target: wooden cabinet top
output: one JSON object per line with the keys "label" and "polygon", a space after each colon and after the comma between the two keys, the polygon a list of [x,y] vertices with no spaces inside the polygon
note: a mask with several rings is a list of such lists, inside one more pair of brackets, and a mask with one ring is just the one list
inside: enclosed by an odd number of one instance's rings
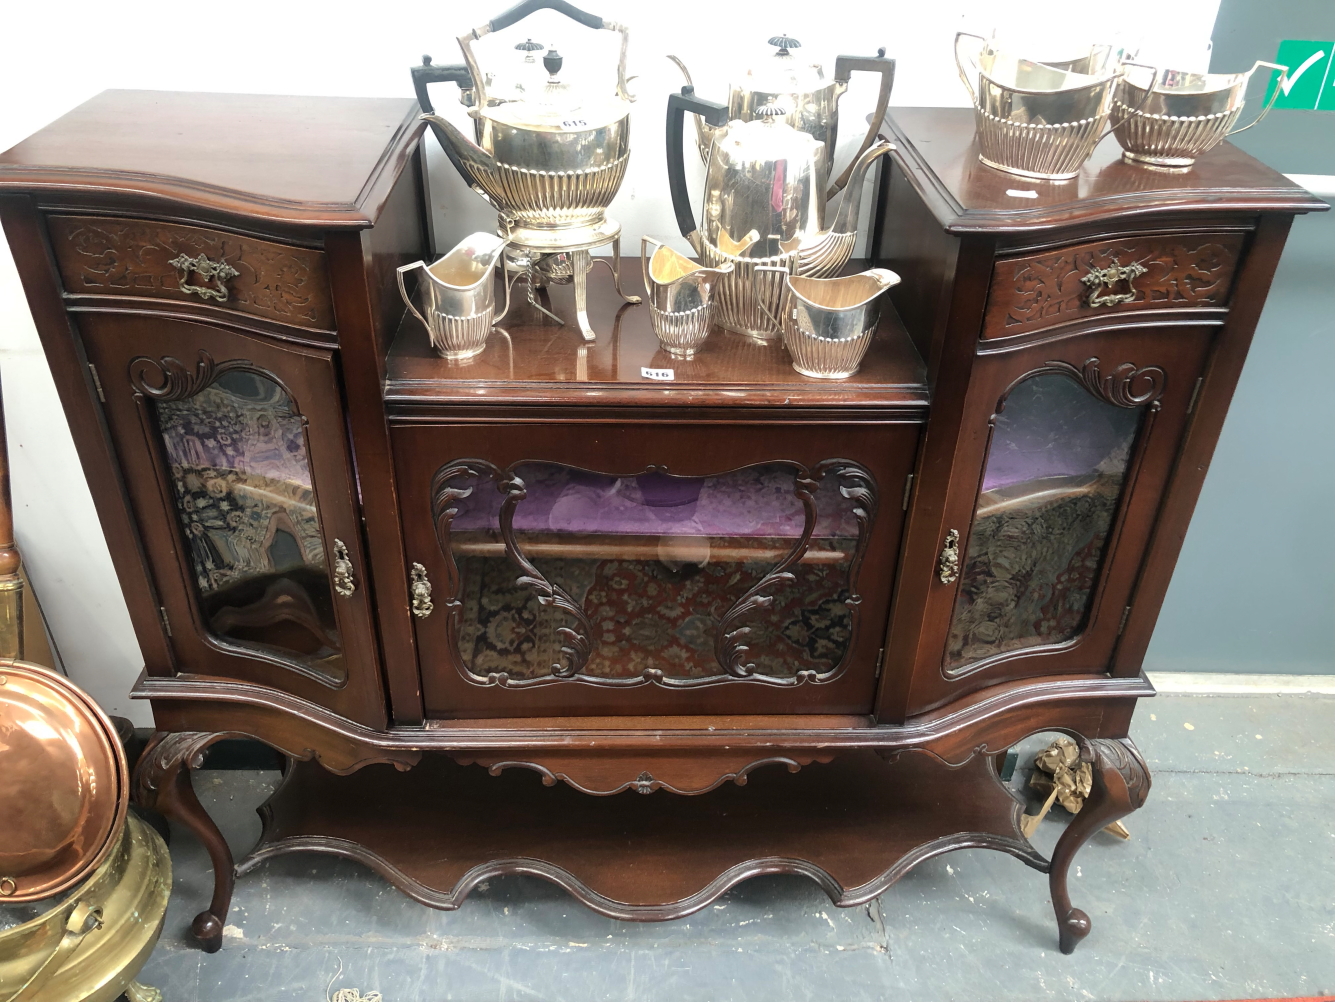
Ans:
{"label": "wooden cabinet top", "polygon": [[[889,300],[884,300],[879,330],[857,374],[847,379],[819,379],[797,374],[779,340],[763,344],[716,327],[693,360],[675,358],[660,348],[652,329],[648,305],[628,305],[614,292],[608,272],[597,266],[589,276],[589,318],[598,335],[596,343],[583,342],[575,325],[557,326],[525,303],[522,282],[516,286],[511,310],[480,355],[462,363],[435,356],[421,322],[406,312],[386,363],[385,400],[396,411],[423,407],[541,404],[682,407],[801,407],[888,410],[920,417],[928,402],[925,367]],[[554,285],[548,290],[552,307],[562,317],[574,317],[573,286]],[[639,262],[629,256],[622,261],[622,286],[631,294],[644,294]],[[846,267],[850,273],[863,269],[868,262],[855,260]]]}
{"label": "wooden cabinet top", "polygon": [[985,166],[978,160],[973,110],[968,108],[895,108],[885,117],[884,134],[896,145],[898,162],[944,229],[954,233],[986,232],[1011,233],[1075,225],[1098,216],[1204,212],[1218,213],[1263,212],[1302,213],[1330,208],[1325,202],[1226,141],[1200,158],[1189,172],[1155,170],[1121,161],[1122,150],[1113,136],[1104,140],[1073,181],[1055,182],[1022,178]]}
{"label": "wooden cabinet top", "polygon": [[233,217],[320,228],[363,228],[372,224],[420,134],[417,103],[409,99],[342,98],[112,90],[91,99],[0,156],[0,191],[81,194],[122,202],[173,203]]}

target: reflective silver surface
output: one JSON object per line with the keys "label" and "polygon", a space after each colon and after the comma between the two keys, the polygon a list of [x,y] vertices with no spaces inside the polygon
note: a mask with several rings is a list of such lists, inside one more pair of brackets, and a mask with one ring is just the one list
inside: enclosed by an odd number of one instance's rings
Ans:
{"label": "reflective silver surface", "polygon": [[973,100],[980,160],[990,166],[1022,176],[1061,181],[1075,177],[1103,135],[1112,106],[1114,86],[1122,74],[1122,64],[1108,46],[1094,46],[1086,57],[1050,65],[995,50],[987,39],[960,31],[954,43],[958,72]]}
{"label": "reflective silver surface", "polygon": [[[506,283],[506,304],[500,315],[495,316],[495,293],[494,270],[508,243],[507,239],[478,231],[468,237],[429,267],[422,260],[398,268],[398,278],[401,294],[408,307],[428,330],[433,348],[443,357],[458,360],[470,358],[483,350],[492,325],[504,316],[509,306],[509,282]],[[418,289],[426,314],[419,311],[405,285],[404,276],[411,271],[419,272]]]}
{"label": "reflective silver surface", "polygon": [[[768,41],[778,49],[770,57],[736,75],[730,84],[728,102],[730,121],[750,122],[761,117],[758,112],[763,106],[782,105],[786,110],[783,120],[797,130],[812,136],[824,146],[825,157],[822,167],[822,182],[828,186],[837,143],[839,101],[849,86],[849,79],[827,78],[823,67],[793,52],[801,44],[794,39],[778,36]],[[712,127],[697,115],[695,119],[698,145],[702,161],[708,163],[710,147],[719,129]],[[893,75],[882,72],[877,108],[887,105]],[[878,115],[858,153],[870,147],[880,123]],[[680,58],[669,54],[689,84],[693,84],[691,73]],[[846,178],[842,178],[826,192],[828,197],[843,189]],[[878,58],[884,58],[885,50],[881,49]]]}
{"label": "reflective silver surface", "polygon": [[1270,109],[1286,82],[1287,67],[1258,60],[1249,71],[1235,74],[1202,74],[1167,70],[1156,80],[1155,75],[1139,67],[1128,71],[1119,82],[1114,96],[1115,108],[1120,114],[1140,107],[1140,114],[1128,116],[1114,131],[1128,161],[1169,168],[1188,169],[1198,157],[1229,136],[1244,107],[1246,91],[1253,74],[1262,66],[1281,72],[1270,99],[1253,121],[1238,132],[1257,124]]}
{"label": "reflective silver surface", "polygon": [[627,28],[603,19],[602,29],[617,32],[621,41],[614,94],[563,82],[559,57],[545,84],[487,90],[494,79],[480,68],[472,44],[492,32],[488,23],[457,38],[475,87],[467,97],[475,127],[475,141],[437,114],[423,114],[469,185],[487,198],[500,214],[502,231],[544,230],[572,231],[568,241],[552,240],[568,249],[590,244],[624,178],[628,160],[631,98],[626,88]]}
{"label": "reflective silver surface", "polygon": [[792,358],[794,369],[802,374],[819,378],[846,378],[856,372],[869,347],[879,322],[882,293],[900,282],[899,276],[892,271],[878,268],[839,278],[819,278],[785,275],[781,318],[784,344]]}
{"label": "reflective silver surface", "polygon": [[[690,359],[708,336],[712,320],[714,287],[718,280],[732,272],[734,266],[727,264],[720,268],[711,268],[698,264],[654,238],[643,236],[641,257],[643,277],[648,296],[653,326],[661,346],[671,355]],[[651,244],[655,249],[650,255]]]}
{"label": "reflective silver surface", "polygon": [[[729,329],[760,338],[775,338],[779,332],[767,315],[777,313],[777,283],[756,284],[752,270],[758,265],[782,267],[800,274],[832,275],[846,263],[853,249],[865,173],[873,161],[890,150],[889,143],[880,143],[865,152],[856,162],[832,226],[825,228],[826,196],[824,185],[825,145],[783,121],[782,105],[770,105],[768,118],[750,122],[732,121],[714,137],[707,169],[701,227],[692,240],[704,263],[715,268],[731,262],[735,272],[720,282],[717,322]],[[767,299],[755,299],[763,288]]]}

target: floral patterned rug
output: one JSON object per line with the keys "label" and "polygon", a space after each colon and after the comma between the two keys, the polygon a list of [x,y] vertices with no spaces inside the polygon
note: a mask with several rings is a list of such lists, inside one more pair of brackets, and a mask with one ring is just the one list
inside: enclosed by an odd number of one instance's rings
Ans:
{"label": "floral patterned rug", "polygon": [[[771,564],[732,562],[674,566],[661,561],[549,559],[537,562],[545,576],[565,589],[581,606],[593,624],[591,652],[583,674],[601,677],[635,677],[652,668],[670,677],[693,678],[723,673],[713,651],[721,616],[770,570]],[[540,605],[529,587],[515,583],[519,572],[509,560],[468,556],[459,562],[464,583],[460,654],[475,675],[506,671],[515,679],[544,676],[561,660],[558,627],[574,625],[573,617]],[[743,640],[758,673],[785,678],[805,669],[825,673],[840,664],[852,635],[852,608],[846,604],[847,563],[799,564],[793,581],[772,588],[773,602],[749,613],[741,623],[751,629]]]}

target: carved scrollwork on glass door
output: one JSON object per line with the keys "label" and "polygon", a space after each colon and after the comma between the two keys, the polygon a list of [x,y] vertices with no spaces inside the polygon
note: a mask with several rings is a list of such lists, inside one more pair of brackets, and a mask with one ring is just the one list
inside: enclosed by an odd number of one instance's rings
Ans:
{"label": "carved scrollwork on glass door", "polygon": [[829,681],[842,672],[857,629],[858,576],[876,511],[876,486],[870,472],[850,461],[830,460],[810,469],[791,462],[765,463],[709,477],[679,477],[658,466],[632,476],[599,474],[554,463],[527,462],[502,470],[484,460],[466,459],[443,465],[433,479],[432,514],[447,573],[443,586],[448,649],[463,677],[476,684],[518,688],[570,680],[616,688],[652,684],[679,689],[743,679],[777,686]]}
{"label": "carved scrollwork on glass door", "polygon": [[956,597],[943,667],[948,678],[961,677],[1005,657],[1078,642],[1097,604],[1105,559],[1115,548],[1123,500],[1133,487],[1168,378],[1162,368],[1126,362],[1108,368],[1095,356],[1079,365],[1053,360],[1020,376],[1001,394],[992,417],[983,479],[957,580],[942,573],[941,582],[953,585]]}

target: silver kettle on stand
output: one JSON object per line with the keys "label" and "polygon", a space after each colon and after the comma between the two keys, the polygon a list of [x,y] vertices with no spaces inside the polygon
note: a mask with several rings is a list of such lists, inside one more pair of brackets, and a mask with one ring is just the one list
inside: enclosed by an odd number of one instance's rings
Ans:
{"label": "silver kettle on stand", "polygon": [[[628,31],[625,26],[579,9],[564,0],[525,0],[512,9],[458,37],[464,65],[434,65],[428,56],[411,74],[423,116],[463,180],[498,211],[498,233],[507,240],[506,271],[528,276],[529,303],[561,322],[533,299],[534,286],[574,283],[577,322],[586,341],[596,338],[587,318],[587,275],[592,266],[591,249],[611,244],[612,258],[599,258],[610,265],[619,295],[620,223],[605,214],[619,190],[628,165],[631,97],[627,90],[626,65]],[[549,79],[540,87],[513,87],[494,94],[473,50],[474,42],[513,25],[541,8],[557,11],[586,27],[618,33],[620,41],[615,87],[603,89],[573,84],[562,77],[564,58],[553,48],[541,59]],[[428,92],[429,83],[455,82],[474,125],[472,139],[434,111]],[[621,294],[627,302],[638,303],[640,298]],[[515,47],[530,53],[527,42]]]}
{"label": "silver kettle on stand", "polygon": [[[845,187],[857,161],[873,144],[887,109],[895,71],[895,60],[886,58],[884,47],[874,57],[840,56],[836,59],[833,79],[827,79],[821,65],[803,61],[792,52],[802,46],[798,39],[778,34],[767,41],[778,49],[770,58],[747,70],[729,88],[728,119],[746,122],[755,119],[759,108],[781,99],[789,110],[785,120],[797,130],[808,133],[825,144],[826,184],[835,154],[838,130],[839,101],[848,88],[853,72],[872,72],[880,75],[878,98],[865,138],[844,172],[826,191],[826,199],[831,198]],[[714,129],[702,116],[696,116],[696,129],[701,158],[707,162]],[[668,55],[684,74],[687,85],[693,85],[691,74],[680,58]]]}
{"label": "silver kettle on stand", "polygon": [[[723,327],[765,341],[781,336],[775,321],[783,288],[774,271],[756,273],[756,267],[778,268],[797,276],[830,277],[847,263],[854,247],[864,179],[869,166],[892,147],[882,141],[865,150],[852,164],[848,183],[832,225],[826,226],[826,146],[820,139],[792,127],[786,120],[791,111],[781,96],[756,109],[753,121],[729,120],[729,107],[700,98],[689,85],[668,98],[667,140],[670,189],[679,229],[708,268],[733,267],[732,273],[718,280],[715,321]],[[684,153],[684,117],[688,111],[699,115],[714,129],[707,164],[701,220],[697,226],[686,183]]]}

